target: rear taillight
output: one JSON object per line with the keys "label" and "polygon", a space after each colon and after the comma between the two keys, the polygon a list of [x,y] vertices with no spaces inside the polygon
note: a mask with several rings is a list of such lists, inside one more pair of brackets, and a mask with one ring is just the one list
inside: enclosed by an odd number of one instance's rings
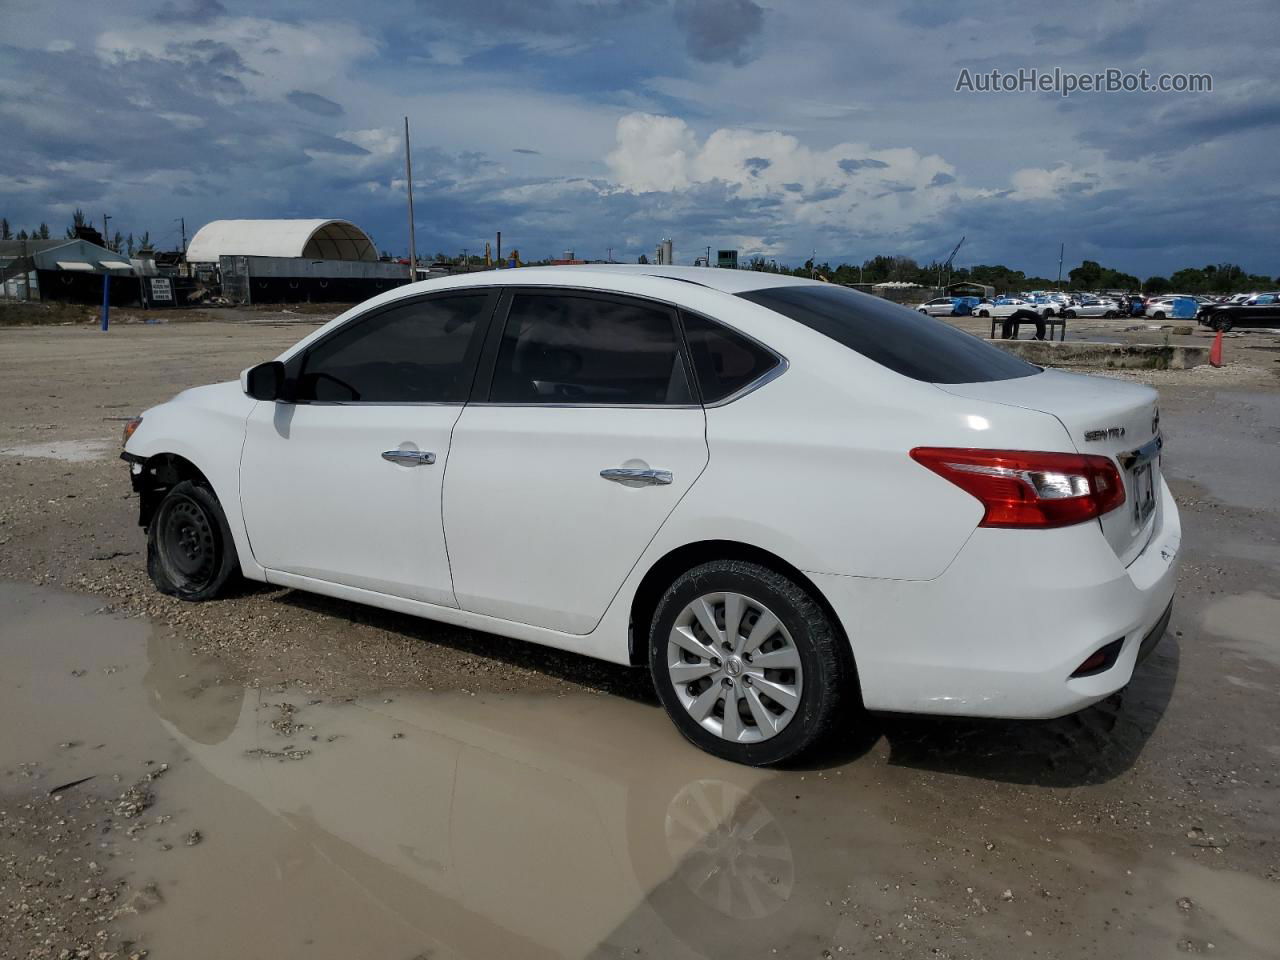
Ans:
{"label": "rear taillight", "polygon": [[1114,461],[1104,456],[1037,452],[923,447],[911,450],[910,457],[977,498],[986,509],[980,526],[1007,528],[1049,528],[1067,526],[1097,518],[1120,506],[1126,500],[1122,480]]}

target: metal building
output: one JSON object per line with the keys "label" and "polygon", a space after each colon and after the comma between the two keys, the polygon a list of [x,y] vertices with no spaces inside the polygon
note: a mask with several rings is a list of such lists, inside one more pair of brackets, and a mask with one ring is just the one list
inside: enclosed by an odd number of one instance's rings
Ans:
{"label": "metal building", "polygon": [[0,293],[11,299],[57,301],[92,304],[102,302],[103,274],[111,275],[110,298],[113,306],[139,302],[140,291],[135,268],[128,257],[86,240],[65,238],[44,240],[33,239],[0,241]]}

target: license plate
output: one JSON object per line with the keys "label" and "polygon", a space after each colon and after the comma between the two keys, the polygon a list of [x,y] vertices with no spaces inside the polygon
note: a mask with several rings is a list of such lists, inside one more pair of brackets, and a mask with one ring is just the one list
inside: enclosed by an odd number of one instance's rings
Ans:
{"label": "license plate", "polygon": [[1154,493],[1153,463],[1149,462],[1134,469],[1132,487],[1135,506],[1135,518],[1140,526],[1145,523],[1154,511],[1156,503]]}

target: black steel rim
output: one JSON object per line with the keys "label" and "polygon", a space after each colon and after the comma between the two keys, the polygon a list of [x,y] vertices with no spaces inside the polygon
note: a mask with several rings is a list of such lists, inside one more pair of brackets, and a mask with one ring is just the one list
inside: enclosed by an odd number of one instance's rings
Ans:
{"label": "black steel rim", "polygon": [[212,521],[202,506],[189,498],[181,497],[170,503],[161,518],[158,542],[166,565],[184,582],[180,585],[196,589],[206,586],[213,578],[217,565],[217,541]]}

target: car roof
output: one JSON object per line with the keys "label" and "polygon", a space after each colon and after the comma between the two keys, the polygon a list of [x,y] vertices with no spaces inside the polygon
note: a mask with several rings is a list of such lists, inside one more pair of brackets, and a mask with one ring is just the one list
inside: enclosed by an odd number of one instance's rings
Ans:
{"label": "car roof", "polygon": [[[693,283],[723,292],[733,294],[782,286],[827,285],[820,281],[763,271],[668,265],[622,264],[584,264],[565,268],[573,272],[610,273],[635,277],[646,276],[669,279]],[[538,270],[547,268],[522,268]]]}

